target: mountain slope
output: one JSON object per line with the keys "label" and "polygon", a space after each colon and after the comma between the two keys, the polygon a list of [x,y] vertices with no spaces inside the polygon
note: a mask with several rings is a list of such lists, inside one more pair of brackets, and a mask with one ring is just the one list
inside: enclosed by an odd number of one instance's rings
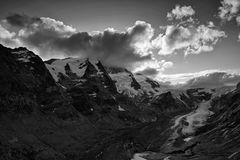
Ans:
{"label": "mountain slope", "polygon": [[[131,100],[128,101],[127,97],[113,97],[118,94],[110,82],[110,77],[101,75],[100,71],[92,70],[92,66],[88,65],[84,74],[85,81],[85,85],[73,85],[75,81],[69,82],[71,87],[66,90],[61,85],[56,83],[40,58],[32,52],[24,48],[11,49],[0,46],[0,67],[1,71],[0,76],[0,106],[0,126],[1,130],[0,135],[0,159],[60,159],[80,159],[88,153],[88,149],[103,138],[108,136],[113,130],[134,124],[140,123],[138,115],[132,114],[140,112]],[[66,68],[68,76],[74,77],[67,66]],[[131,107],[126,107],[128,103],[132,103]],[[99,73],[102,78],[98,79],[98,74],[94,73]],[[99,70],[102,66],[98,64]],[[92,93],[96,91],[96,96]]]}
{"label": "mountain slope", "polygon": [[208,95],[209,92],[205,92],[205,96],[201,93],[198,92],[198,97],[196,94],[196,90],[190,89],[194,96],[195,102],[201,102],[195,110],[187,114],[181,116],[177,116],[174,120],[173,126],[170,128],[170,132],[169,136],[165,142],[160,147],[157,152],[153,150],[149,149],[143,153],[139,153],[134,155],[133,160],[137,160],[142,158],[144,160],[157,160],[161,159],[163,160],[167,159],[180,160],[204,160],[208,159],[215,160],[224,160],[229,159],[234,160],[240,158],[239,133],[240,128],[239,124],[240,104],[240,89],[238,84],[237,88],[232,91],[220,96]]}
{"label": "mountain slope", "polygon": [[[126,95],[131,97],[140,96],[152,96],[160,93],[168,86],[161,85],[157,82],[143,75],[139,74],[134,74],[124,68],[110,67],[103,66],[100,61],[89,59],[67,58],[65,59],[53,59],[45,62],[46,66],[49,70],[56,82],[58,82],[65,87],[70,87],[69,84],[64,84],[70,81],[72,82],[72,85],[79,83],[85,79],[86,77],[85,73],[89,73],[91,71],[95,70],[95,74],[101,79],[101,77],[106,77],[101,82],[107,82],[108,86],[113,89],[115,85],[118,92]],[[90,70],[87,70],[88,67]]]}
{"label": "mountain slope", "polygon": [[116,86],[119,92],[129,96],[131,97],[140,96],[147,96],[149,97],[162,93],[168,89],[168,86],[160,84],[160,83],[141,74],[134,74],[127,70],[128,69],[112,67],[107,67],[107,70],[111,78],[116,81]]}
{"label": "mountain slope", "polygon": [[[1,85],[0,96],[0,102],[1,106],[0,115],[0,125],[1,129],[0,136],[0,159],[64,159],[72,155],[72,157],[79,155],[78,151],[83,149],[93,141],[96,131],[89,120],[83,117],[70,103],[69,97],[56,85],[54,80],[41,59],[30,51],[25,48],[10,49],[0,46],[0,67],[1,71],[0,76]],[[84,133],[89,132],[89,134]]]}
{"label": "mountain slope", "polygon": [[240,83],[234,91],[230,91],[226,88],[216,89],[194,88],[183,90],[170,89],[140,74],[134,74],[122,68],[106,68],[100,62],[87,59],[82,60],[69,58],[62,60],[53,59],[44,63],[38,56],[25,48],[10,49],[0,45],[0,159],[16,160],[20,159],[27,160],[70,160],[128,160],[133,158],[138,160],[142,157],[149,160],[164,160],[168,159],[185,160],[200,160],[211,159],[215,160],[238,159],[240,155],[239,148],[239,128]]}

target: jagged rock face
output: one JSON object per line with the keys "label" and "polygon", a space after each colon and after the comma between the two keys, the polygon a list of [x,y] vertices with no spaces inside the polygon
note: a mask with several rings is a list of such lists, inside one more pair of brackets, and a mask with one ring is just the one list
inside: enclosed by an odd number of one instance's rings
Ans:
{"label": "jagged rock face", "polygon": [[236,90],[240,90],[240,83],[238,83],[236,88],[238,89]]}
{"label": "jagged rock face", "polygon": [[109,115],[111,117],[112,112],[118,111],[119,102],[117,102],[116,98],[118,95],[114,82],[105,70],[102,64],[98,61],[91,60],[87,59],[80,59],[82,60],[69,58],[68,59],[47,61],[46,65],[52,74],[55,78],[56,82],[65,88],[67,93],[69,94],[72,99],[74,107],[82,114],[91,118],[94,122],[99,121],[101,116]]}
{"label": "jagged rock face", "polygon": [[63,87],[69,88],[75,86],[76,84],[80,84],[86,81],[96,81],[103,84],[105,88],[109,89],[109,91],[114,92],[118,91],[116,92],[126,95],[130,97],[150,97],[161,93],[167,90],[168,86],[161,85],[157,82],[143,75],[139,74],[134,74],[124,68],[112,67],[107,67],[102,65],[100,61],[89,59],[67,58],[62,60],[58,59],[49,60],[45,62],[46,66],[49,70],[56,82],[60,83]]}
{"label": "jagged rock face", "polygon": [[160,112],[170,112],[185,111],[190,109],[186,104],[179,99],[174,97],[171,93],[172,92],[165,92],[167,93],[163,93],[158,96],[154,97],[151,101],[151,105],[156,108],[160,110]]}
{"label": "jagged rock face", "polygon": [[211,98],[213,93],[205,91],[202,88],[198,88],[194,89],[189,89],[185,91],[180,91],[174,92],[174,90],[165,92],[166,93],[160,93],[162,94],[153,97],[150,102],[152,107],[153,106],[159,109],[163,112],[168,112],[185,111],[189,110],[189,111],[196,108],[198,104],[202,102],[203,101],[209,101]]}
{"label": "jagged rock face", "polygon": [[95,81],[99,81],[98,83],[103,85],[103,87],[107,90],[108,90],[113,93],[116,93],[117,90],[114,82],[108,74],[103,66],[100,61],[97,62],[95,68],[88,60],[87,65],[88,63],[87,67],[88,66],[83,77],[87,79],[87,81],[91,82]]}
{"label": "jagged rock face", "polygon": [[[55,83],[45,66],[41,59],[33,53],[25,48],[9,49],[2,46],[0,46],[1,56],[0,54],[1,66],[1,71],[2,69],[1,76],[2,85],[1,87],[5,89],[9,89],[9,91],[7,92],[14,91],[18,92],[31,91],[36,91],[46,90],[48,86],[49,87],[55,85]],[[16,83],[15,87],[13,83],[6,83],[10,81],[14,81]],[[18,86],[21,88],[17,88],[17,84],[22,84],[22,86]]]}
{"label": "jagged rock face", "polygon": [[60,93],[52,77],[49,72],[46,68],[42,60],[36,55],[32,52],[24,48],[11,49],[0,46],[0,71],[1,69],[0,78],[0,86],[1,90],[0,93],[2,106],[7,106],[2,108],[2,110],[9,110],[5,107],[12,106],[11,103],[17,106],[20,104],[24,104],[22,106],[31,110],[30,107],[32,105],[36,102],[41,103],[47,103],[53,101],[55,96],[58,96]]}
{"label": "jagged rock face", "polygon": [[133,98],[127,94],[123,94],[119,90],[117,91],[118,86],[111,75],[111,73],[120,73],[124,72],[127,76],[131,80],[129,84],[132,89],[140,90],[140,84],[136,80],[133,74],[125,69],[121,68],[114,68],[104,67],[99,61],[88,59],[67,58],[67,59],[46,61],[45,63],[47,67],[57,83],[58,83],[65,88],[67,93],[69,94],[73,101],[73,106],[82,114],[86,116],[95,122],[103,120],[101,117],[110,117],[116,120],[120,120],[124,123],[127,125],[140,122],[145,122],[152,121],[156,119],[156,113],[147,107],[148,99],[144,102],[139,100]]}
{"label": "jagged rock face", "polygon": [[[24,48],[11,49],[0,46],[0,101],[0,124],[1,128],[0,137],[0,159],[37,159],[60,159],[58,160],[75,158],[80,156],[79,151],[84,149],[88,146],[85,143],[91,144],[90,140],[95,138],[88,138],[94,136],[96,130],[89,121],[82,116],[70,103],[68,96],[58,87],[48,70],[45,66],[43,61],[36,55],[32,52]],[[82,142],[84,143],[78,143],[78,141]]]}
{"label": "jagged rock face", "polygon": [[186,91],[185,95],[184,93],[180,94],[180,99],[184,101],[189,107],[194,108],[195,105],[203,101],[208,101],[210,100],[212,96],[212,92],[204,91],[204,89],[202,88],[198,88],[194,89],[190,89],[186,90]]}
{"label": "jagged rock face", "polygon": [[66,88],[70,88],[76,86],[85,85],[89,83],[93,83],[93,82],[99,85],[102,85],[103,87],[111,92],[116,92],[116,88],[114,83],[110,76],[107,73],[101,62],[94,60],[86,59],[68,58],[67,58],[62,60],[58,59],[50,60],[45,62],[46,66],[47,67],[54,78],[56,82],[57,82]]}

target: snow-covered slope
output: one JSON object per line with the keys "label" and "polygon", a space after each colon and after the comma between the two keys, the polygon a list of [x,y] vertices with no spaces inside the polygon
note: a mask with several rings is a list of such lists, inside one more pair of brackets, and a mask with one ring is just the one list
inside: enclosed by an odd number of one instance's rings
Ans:
{"label": "snow-covered slope", "polygon": [[116,86],[118,90],[118,92],[125,94],[132,97],[137,96],[143,96],[141,95],[151,96],[156,95],[161,93],[166,89],[164,86],[160,85],[160,83],[151,79],[144,75],[140,74],[134,74],[127,70],[127,69],[122,68],[109,67],[107,70],[111,78],[115,81],[116,81]]}
{"label": "snow-covered slope", "polygon": [[55,80],[57,82],[58,82],[61,74],[62,74],[68,77],[70,76],[68,71],[70,70],[72,73],[76,74],[77,77],[80,78],[84,75],[85,72],[87,67],[87,63],[90,62],[93,66],[94,64],[95,69],[99,70],[97,66],[97,64],[99,61],[91,59],[92,60],[87,59],[71,58],[68,58],[64,59],[52,59],[48,61],[45,62],[46,66]]}
{"label": "snow-covered slope", "polygon": [[124,70],[124,71],[116,73],[111,73],[109,74],[110,76],[116,83],[115,82],[118,91],[119,93],[123,93],[131,97],[133,97],[140,94],[143,94],[143,92],[140,85],[136,80],[132,73],[126,70]]}
{"label": "snow-covered slope", "polygon": [[89,59],[69,58],[64,59],[52,59],[45,62],[45,64],[48,69],[55,80],[61,84],[66,87],[62,81],[66,79],[76,82],[80,82],[84,80],[86,72],[88,66],[91,65],[96,72],[99,77],[107,76],[114,81],[116,86],[119,93],[125,94],[131,97],[140,96],[144,95],[151,96],[159,94],[166,90],[166,86],[165,88],[164,85],[160,85],[158,82],[151,79],[141,74],[134,74],[124,68],[108,67],[103,66],[98,60]]}
{"label": "snow-covered slope", "polygon": [[149,95],[155,95],[160,94],[169,89],[169,86],[167,86],[156,81],[144,75],[140,74],[134,74],[135,77],[137,81],[141,86],[141,89]]}

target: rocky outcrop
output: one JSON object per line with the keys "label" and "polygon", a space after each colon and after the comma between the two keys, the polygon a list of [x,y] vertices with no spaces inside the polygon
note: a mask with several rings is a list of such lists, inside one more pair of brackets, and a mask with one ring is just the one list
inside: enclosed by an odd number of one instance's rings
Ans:
{"label": "rocky outcrop", "polygon": [[169,112],[186,111],[191,109],[184,103],[184,102],[179,99],[174,97],[171,93],[172,92],[165,92],[167,93],[163,93],[158,96],[154,97],[151,101],[151,106],[155,107],[156,108],[162,112]]}
{"label": "rocky outcrop", "polygon": [[58,96],[61,96],[61,92],[55,83],[51,75],[40,58],[32,52],[24,48],[11,49],[0,46],[0,67],[1,71],[0,76],[0,84],[1,92],[0,90],[1,102],[1,111],[9,111],[10,108],[14,110],[16,109],[24,111],[25,109],[29,111],[33,110],[32,104],[37,103],[43,105],[47,103],[52,103],[56,100]]}

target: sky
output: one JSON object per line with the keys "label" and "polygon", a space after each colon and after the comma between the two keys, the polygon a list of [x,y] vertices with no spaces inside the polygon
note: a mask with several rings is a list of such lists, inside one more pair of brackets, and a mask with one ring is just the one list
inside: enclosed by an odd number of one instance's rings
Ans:
{"label": "sky", "polygon": [[240,0],[140,0],[43,0],[10,0],[1,2],[0,11],[0,43],[6,46],[14,48],[15,47],[24,46],[32,50],[43,59],[71,57],[87,57],[99,59],[106,65],[120,67],[124,67],[136,73],[141,73],[162,81],[169,81],[173,83],[183,83],[193,78],[212,75],[216,76],[215,72],[224,74],[219,74],[222,81],[228,75],[235,75],[240,73]]}

